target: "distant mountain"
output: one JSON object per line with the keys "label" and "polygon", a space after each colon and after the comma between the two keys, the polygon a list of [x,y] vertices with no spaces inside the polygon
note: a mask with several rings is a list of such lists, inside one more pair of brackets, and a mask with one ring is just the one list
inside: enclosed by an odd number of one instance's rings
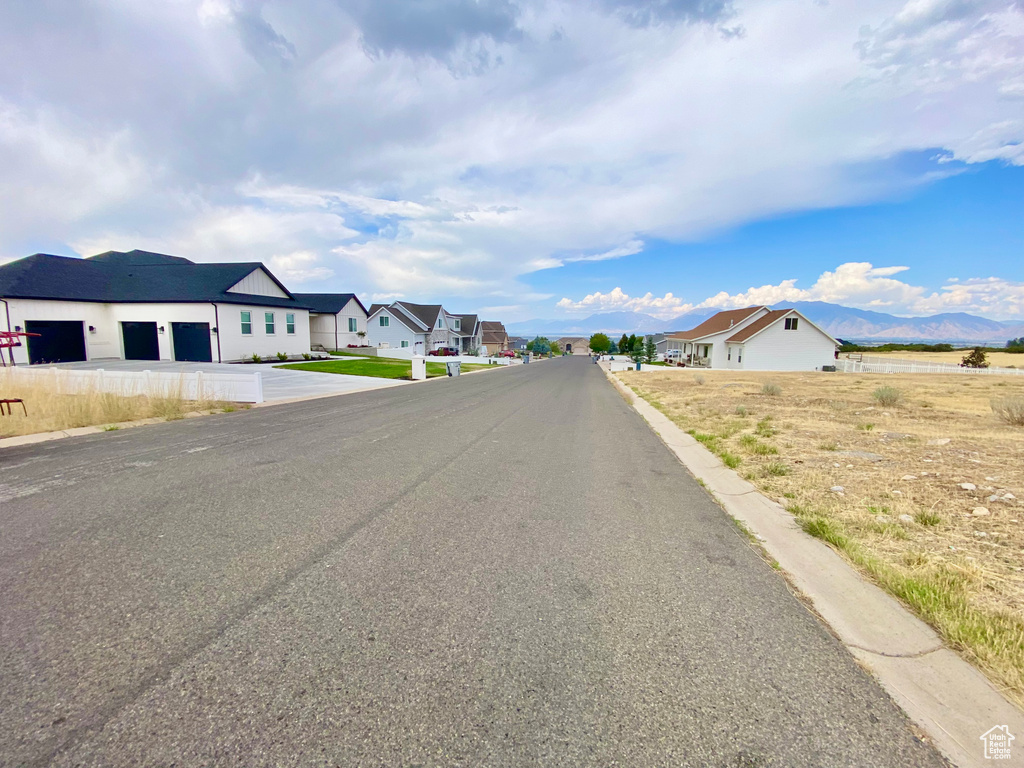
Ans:
{"label": "distant mountain", "polygon": [[[917,341],[1003,344],[1007,339],[1024,336],[1024,322],[1000,322],[964,313],[946,313],[932,316],[906,318],[875,311],[852,308],[825,302],[776,303],[773,308],[794,307],[832,336],[853,341]],[[700,307],[668,320],[661,320],[645,313],[623,311],[596,313],[582,319],[536,319],[505,324],[509,334],[528,337],[543,335],[550,337],[573,335],[589,336],[596,332],[604,332],[614,336],[624,333],[648,334],[691,329],[719,310]]]}

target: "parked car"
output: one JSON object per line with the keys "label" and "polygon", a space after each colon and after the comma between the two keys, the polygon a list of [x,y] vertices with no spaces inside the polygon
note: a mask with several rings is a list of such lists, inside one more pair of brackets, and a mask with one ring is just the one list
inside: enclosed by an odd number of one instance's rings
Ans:
{"label": "parked car", "polygon": [[516,353],[512,350],[505,350],[500,352],[496,355],[500,357],[505,357],[514,358]]}
{"label": "parked car", "polygon": [[457,356],[460,354],[458,348],[454,347],[442,347],[428,352],[428,356]]}

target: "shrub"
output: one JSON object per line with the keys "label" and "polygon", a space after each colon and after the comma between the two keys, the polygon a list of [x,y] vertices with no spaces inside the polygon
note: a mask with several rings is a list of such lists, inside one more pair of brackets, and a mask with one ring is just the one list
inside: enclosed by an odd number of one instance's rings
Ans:
{"label": "shrub", "polygon": [[1016,426],[1024,426],[1024,397],[1017,396],[991,400],[991,407],[996,416],[1006,423]]}
{"label": "shrub", "polygon": [[768,396],[777,396],[781,395],[782,391],[781,387],[777,383],[771,382],[765,382],[761,389],[761,394]]}
{"label": "shrub", "polygon": [[303,354],[302,352],[302,356],[304,360],[310,360],[312,359],[312,355],[304,352]]}
{"label": "shrub", "polygon": [[735,414],[739,416],[744,417],[747,415],[747,411],[746,407],[742,405],[738,405],[735,410]]}
{"label": "shrub", "polygon": [[283,361],[281,362],[287,361],[288,357],[287,353],[279,352],[276,355],[279,361]]}
{"label": "shrub", "polygon": [[262,362],[262,357],[261,359],[260,355],[254,353],[251,357],[253,363],[258,363]]}
{"label": "shrub", "polygon": [[897,388],[890,386],[883,386],[876,389],[872,395],[875,401],[880,405],[887,407],[891,407],[899,405],[902,401],[903,397],[902,391]]}
{"label": "shrub", "polygon": [[961,366],[971,368],[986,368],[990,366],[987,360],[987,355],[984,349],[979,347],[974,349],[962,359]]}

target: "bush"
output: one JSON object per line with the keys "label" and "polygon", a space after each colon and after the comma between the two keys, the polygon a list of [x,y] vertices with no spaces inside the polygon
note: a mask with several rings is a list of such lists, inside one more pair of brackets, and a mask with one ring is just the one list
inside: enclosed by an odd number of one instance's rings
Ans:
{"label": "bush", "polygon": [[313,356],[309,353],[304,353],[306,352],[302,353],[302,356],[304,360],[311,360]]}
{"label": "bush", "polygon": [[288,357],[287,353],[279,352],[276,355],[279,361],[283,361],[281,362],[287,361]]}
{"label": "bush", "polygon": [[989,367],[986,352],[980,347],[974,349],[962,359],[961,366],[971,368],[985,368]]}
{"label": "bush", "polygon": [[1024,397],[1017,397],[998,398],[991,401],[991,407],[995,415],[1008,424],[1016,426],[1024,426]]}
{"label": "bush", "polygon": [[254,353],[251,357],[253,363],[258,363],[262,362],[262,357],[261,359],[260,355]]}
{"label": "bush", "polygon": [[897,388],[890,386],[884,386],[876,389],[873,393],[873,397],[876,402],[883,406],[890,407],[900,405],[903,398],[902,391]]}
{"label": "bush", "polygon": [[735,414],[739,416],[743,417],[747,416],[747,411],[746,407],[742,405],[738,405],[735,410]]}
{"label": "bush", "polygon": [[781,395],[782,391],[781,387],[777,384],[773,382],[765,382],[761,389],[761,394],[769,396],[777,396]]}

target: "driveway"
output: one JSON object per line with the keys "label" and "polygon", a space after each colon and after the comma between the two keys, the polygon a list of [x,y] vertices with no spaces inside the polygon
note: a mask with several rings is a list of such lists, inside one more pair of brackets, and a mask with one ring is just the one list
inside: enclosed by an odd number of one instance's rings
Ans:
{"label": "driveway", "polygon": [[0,451],[0,764],[39,766],[298,766],[561,767],[620,766],[938,768],[945,762],[913,733],[904,715],[800,601],[587,358],[563,358],[490,376],[470,376],[74,438]]}
{"label": "driveway", "polygon": [[360,390],[387,388],[401,385],[406,382],[377,378],[281,369],[265,363],[261,365],[155,361],[100,360],[88,362],[63,363],[56,366],[62,368],[137,371],[149,370],[156,371],[191,372],[197,371],[242,374],[261,373],[265,403],[314,396],[345,393]]}

